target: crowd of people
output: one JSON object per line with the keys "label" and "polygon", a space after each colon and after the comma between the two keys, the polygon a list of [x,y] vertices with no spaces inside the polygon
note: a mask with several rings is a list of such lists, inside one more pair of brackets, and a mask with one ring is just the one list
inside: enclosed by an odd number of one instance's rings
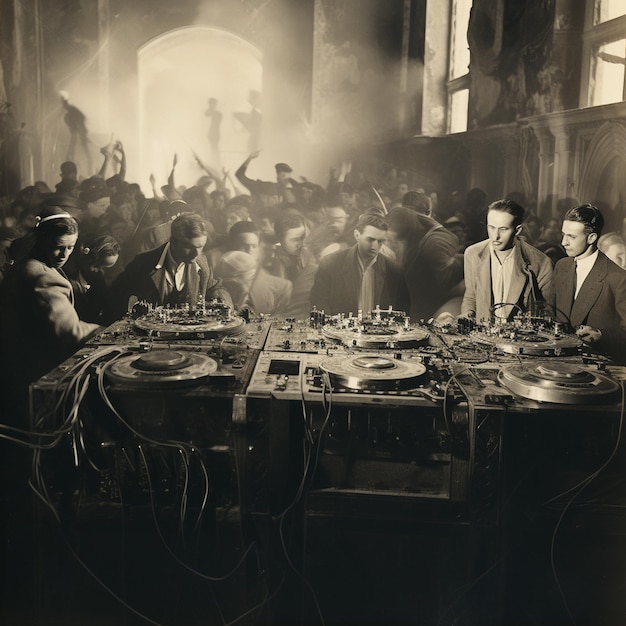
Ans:
{"label": "crowd of people", "polygon": [[[98,174],[81,179],[73,161],[63,163],[54,189],[40,181],[20,191],[3,209],[0,226],[0,310],[2,317],[3,383],[22,404],[29,384],[67,357],[100,328],[122,317],[138,299],[161,305],[197,304],[198,298],[217,298],[245,313],[306,319],[313,306],[329,314],[367,312],[379,305],[405,311],[413,321],[435,319],[445,325],[461,315],[483,319],[544,310],[572,325],[586,341],[614,355],[626,355],[626,249],[621,232],[602,233],[604,221],[598,208],[583,204],[545,222],[526,208],[518,193],[491,203],[480,188],[442,200],[433,186],[416,186],[405,173],[392,169],[379,177],[353,171],[348,162],[333,170],[324,186],[296,176],[288,163],[276,163],[276,180],[267,181],[250,178],[248,172],[259,152],[250,153],[233,177],[215,172],[197,159],[201,174],[193,187],[176,185],[176,156],[167,183],[159,187],[151,176],[151,195],[146,196],[138,184],[126,181],[126,157],[121,142],[102,149],[103,163]],[[571,288],[572,275],[578,275],[578,284]]]}

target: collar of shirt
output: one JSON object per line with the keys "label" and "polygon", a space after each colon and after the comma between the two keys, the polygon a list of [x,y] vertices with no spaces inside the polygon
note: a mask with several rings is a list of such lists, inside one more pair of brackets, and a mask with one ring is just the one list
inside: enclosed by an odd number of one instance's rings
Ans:
{"label": "collar of shirt", "polygon": [[289,266],[298,268],[302,270],[304,263],[302,255],[293,255],[288,253],[278,244],[275,249],[276,256],[280,258],[282,262]]}
{"label": "collar of shirt", "polygon": [[508,261],[513,258],[513,252],[514,254],[515,245],[507,251],[507,254],[498,254],[490,243],[489,245],[490,253],[493,262],[497,262],[501,266],[505,264]]}
{"label": "collar of shirt", "polygon": [[[171,286],[175,286],[180,291],[184,286],[184,275],[186,262],[176,263],[171,253],[170,246],[169,241],[165,246],[163,251],[154,269],[164,269],[166,280]],[[200,267],[195,260],[193,262],[197,271],[200,272]]]}
{"label": "collar of shirt", "polygon": [[590,272],[598,257],[598,252],[597,249],[594,253],[581,259],[577,258],[574,259],[576,274],[576,283],[575,296],[576,298],[585,280]]}
{"label": "collar of shirt", "polygon": [[575,258],[574,261],[577,274],[579,274],[582,272],[588,274],[595,262],[598,256],[598,249],[592,254],[583,258]]}
{"label": "collar of shirt", "polygon": [[366,263],[361,257],[357,248],[357,257],[360,271],[362,275],[371,267],[375,264],[378,258],[378,254],[370,261]]}

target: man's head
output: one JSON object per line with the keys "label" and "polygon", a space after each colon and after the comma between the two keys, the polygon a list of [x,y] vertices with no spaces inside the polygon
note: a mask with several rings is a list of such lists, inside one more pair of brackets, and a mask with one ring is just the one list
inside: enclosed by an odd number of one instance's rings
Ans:
{"label": "man's head", "polygon": [[258,193],[259,201],[262,207],[270,207],[278,205],[280,203],[281,199],[278,186],[278,183],[274,183],[266,181],[262,181],[259,185],[259,191]]}
{"label": "man's head", "polygon": [[345,209],[339,204],[329,206],[324,209],[324,220],[332,232],[336,233],[338,235],[342,235],[345,229],[347,223],[348,215]]}
{"label": "man's head", "polygon": [[276,237],[282,248],[286,253],[295,256],[300,256],[304,247],[304,241],[306,237],[306,229],[305,222],[302,216],[296,213],[284,213],[276,218],[274,224],[274,230]]}
{"label": "man's head", "polygon": [[259,230],[253,222],[245,221],[239,221],[230,228],[229,233],[230,249],[244,252],[250,255],[256,260],[259,256],[259,251],[260,235]]}
{"label": "man's head", "polygon": [[546,223],[543,233],[543,239],[547,242],[555,245],[559,245],[561,241],[561,234],[560,223],[558,219],[554,218],[549,218]]}
{"label": "man's head", "polygon": [[424,215],[430,216],[432,212],[430,200],[426,194],[418,191],[407,191],[402,198],[402,206]]}
{"label": "man's head", "polygon": [[359,255],[364,259],[369,261],[375,258],[378,254],[387,237],[388,224],[382,217],[371,213],[366,213],[359,218],[354,231],[354,235],[356,242]]}
{"label": "man's head", "polygon": [[66,179],[76,180],[78,175],[77,171],[77,167],[75,163],[71,161],[66,161],[61,164],[60,169],[60,174],[61,178]]}
{"label": "man's head", "polygon": [[516,236],[520,233],[524,214],[524,208],[513,200],[498,200],[489,205],[487,215],[487,233],[492,246],[495,251],[503,251],[511,249],[514,245]]}
{"label": "man's head", "polygon": [[110,191],[104,180],[97,176],[93,176],[81,183],[80,189],[81,189],[79,197],[86,205],[85,214],[92,218],[97,219],[102,217],[105,213],[110,204]]}
{"label": "man's head", "polygon": [[275,166],[277,183],[282,185],[286,185],[293,170],[288,164],[284,163],[277,163]]}
{"label": "man's head", "polygon": [[79,263],[81,272],[88,282],[92,282],[97,275],[102,275],[104,271],[113,267],[118,261],[121,249],[117,240],[110,236],[106,235],[101,235],[88,238],[83,244],[79,258]]}
{"label": "man's head", "polygon": [[192,213],[185,213],[177,217],[171,224],[170,251],[175,261],[180,262],[190,261],[196,258],[207,243],[208,233],[206,224],[200,216]]}
{"label": "man's head", "polygon": [[37,217],[35,229],[35,242],[34,249],[36,257],[50,267],[59,269],[66,263],[74,249],[78,236],[78,225],[75,219],[60,207],[45,207]]}
{"label": "man's head", "polygon": [[586,204],[571,208],[564,214],[562,229],[562,245],[569,257],[584,257],[594,253],[597,247],[597,242],[602,232],[604,225],[604,219],[600,211],[594,206],[590,204]]}

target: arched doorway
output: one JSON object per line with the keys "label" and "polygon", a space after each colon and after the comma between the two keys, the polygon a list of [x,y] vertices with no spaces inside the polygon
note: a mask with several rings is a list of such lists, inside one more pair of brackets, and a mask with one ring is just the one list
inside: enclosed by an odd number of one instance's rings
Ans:
{"label": "arched doorway", "polygon": [[176,185],[192,186],[203,173],[194,157],[194,153],[205,163],[220,173],[222,166],[232,171],[245,159],[254,140],[247,124],[253,117],[257,126],[260,118],[251,114],[259,105],[263,77],[261,52],[236,34],[218,28],[191,26],[170,31],[149,42],[138,51],[138,97],[140,156],[140,184],[149,189],[149,174],[154,174],[158,186],[166,183],[175,153],[178,157],[175,181]]}

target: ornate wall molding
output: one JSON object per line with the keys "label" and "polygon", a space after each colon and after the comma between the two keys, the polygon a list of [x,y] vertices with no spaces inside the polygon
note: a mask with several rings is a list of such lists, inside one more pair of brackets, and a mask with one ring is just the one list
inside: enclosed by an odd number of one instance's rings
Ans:
{"label": "ornate wall molding", "polygon": [[626,171],[626,123],[619,121],[607,121],[600,126],[593,136],[584,155],[579,177],[578,188],[578,197],[583,198],[595,198],[598,193],[598,184],[605,169],[614,158],[620,158],[624,163],[624,167]]}

